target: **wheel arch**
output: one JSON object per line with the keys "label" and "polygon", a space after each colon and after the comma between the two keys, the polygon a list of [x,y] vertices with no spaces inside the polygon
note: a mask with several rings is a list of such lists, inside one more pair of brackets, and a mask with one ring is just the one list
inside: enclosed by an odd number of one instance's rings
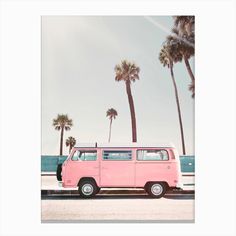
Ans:
{"label": "wheel arch", "polygon": [[87,181],[91,181],[95,183],[97,187],[98,187],[97,183],[94,177],[84,177],[80,178],[80,180],[78,182],[77,186],[80,187],[78,186],[82,183],[80,182]]}
{"label": "wheel arch", "polygon": [[164,181],[147,181],[144,187],[145,190],[147,188],[149,184],[154,183],[160,183],[164,184],[167,190],[171,187],[169,186],[168,182]]}

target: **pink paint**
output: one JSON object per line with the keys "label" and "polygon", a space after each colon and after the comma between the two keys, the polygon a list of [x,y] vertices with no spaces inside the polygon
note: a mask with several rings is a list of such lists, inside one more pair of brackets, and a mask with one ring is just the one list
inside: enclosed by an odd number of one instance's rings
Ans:
{"label": "pink paint", "polygon": [[[63,164],[62,171],[62,186],[66,188],[69,187],[77,187],[81,179],[87,177],[94,179],[98,187],[139,187],[144,188],[147,183],[152,182],[164,182],[168,184],[168,187],[174,188],[179,186],[180,182],[180,168],[179,157],[175,148],[173,147],[162,147],[158,146],[154,147],[148,147],[143,147],[106,147],[81,148],[77,147],[73,148],[71,154]],[[140,150],[145,152],[144,156],[149,159],[158,157],[164,153],[165,159],[155,160],[138,160],[137,156]],[[76,152],[80,150],[80,155],[90,155],[88,151],[94,151],[95,153],[90,154],[96,156],[95,160],[77,159]],[[104,159],[107,152],[113,158],[118,158],[119,160],[109,159]],[[124,155],[124,158],[131,158],[126,160],[121,160],[119,155]]]}

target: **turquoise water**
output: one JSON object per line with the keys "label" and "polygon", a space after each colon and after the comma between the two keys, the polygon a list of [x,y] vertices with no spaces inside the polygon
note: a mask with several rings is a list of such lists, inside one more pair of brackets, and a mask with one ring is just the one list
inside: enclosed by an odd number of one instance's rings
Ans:
{"label": "turquoise water", "polygon": [[[44,155],[42,156],[41,157],[41,172],[55,172],[59,163],[63,163],[67,157],[68,156],[52,156]],[[181,170],[181,172],[195,172],[195,156],[185,155],[187,156],[180,156]]]}
{"label": "turquoise water", "polygon": [[195,156],[185,155],[187,156],[180,156],[181,172],[195,172]]}

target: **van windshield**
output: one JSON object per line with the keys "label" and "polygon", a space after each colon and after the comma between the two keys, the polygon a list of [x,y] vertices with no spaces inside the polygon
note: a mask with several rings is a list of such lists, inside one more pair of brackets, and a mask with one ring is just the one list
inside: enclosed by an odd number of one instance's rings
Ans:
{"label": "van windshield", "polygon": [[92,151],[94,150],[89,151],[85,150],[77,150],[72,154],[74,155],[70,158],[74,161],[80,161],[78,160],[85,161],[93,161],[97,159],[97,151]]}

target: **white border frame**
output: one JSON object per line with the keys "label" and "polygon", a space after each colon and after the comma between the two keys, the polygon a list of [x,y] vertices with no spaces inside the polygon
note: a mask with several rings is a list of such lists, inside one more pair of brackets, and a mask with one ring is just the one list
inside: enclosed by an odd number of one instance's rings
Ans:
{"label": "white border frame", "polygon": [[[236,234],[235,222],[236,218],[236,197],[235,168],[236,164],[235,151],[235,80],[236,76],[235,69],[235,28],[235,4],[233,0],[203,1],[154,1],[150,0],[108,1],[64,1],[25,1],[21,0],[15,1],[1,1],[0,13],[1,33],[1,123],[0,196],[0,236],[11,235],[76,235],[80,234],[85,235],[112,235],[133,235],[179,235],[184,236],[197,235],[232,236]],[[40,183],[40,117],[41,109],[40,86],[41,82],[40,67],[41,48],[40,37],[41,31],[40,27],[41,15],[181,15],[184,14],[192,14],[196,16],[196,96],[195,105],[196,119],[195,126],[196,182],[196,193],[195,224],[122,224],[118,225],[110,224],[97,224],[93,226],[85,224],[41,224]],[[217,193],[219,186],[223,188],[223,192]],[[12,142],[17,152],[12,152]]]}

